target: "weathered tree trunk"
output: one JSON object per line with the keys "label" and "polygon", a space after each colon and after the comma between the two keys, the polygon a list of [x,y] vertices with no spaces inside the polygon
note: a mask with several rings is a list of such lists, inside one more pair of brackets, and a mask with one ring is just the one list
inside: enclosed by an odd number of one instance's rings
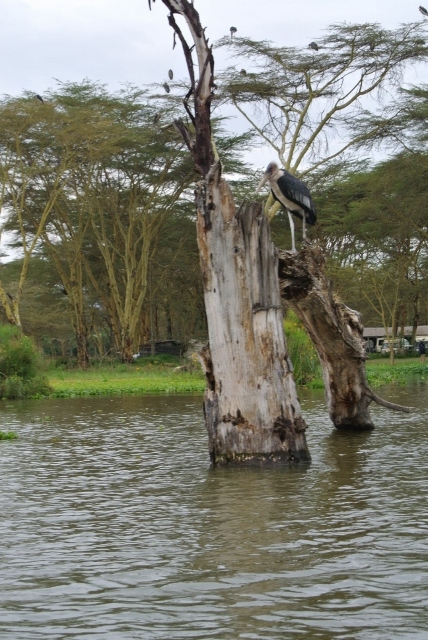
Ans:
{"label": "weathered tree trunk", "polygon": [[366,356],[364,347],[363,328],[360,314],[350,308],[334,297],[330,283],[324,273],[325,259],[320,249],[306,244],[299,253],[279,251],[279,272],[281,295],[303,323],[317,350],[321,364],[327,405],[332,423],[339,429],[365,430],[374,428],[369,409],[370,402],[374,401],[390,409],[408,411],[407,408],[382,400],[368,386],[365,367]]}
{"label": "weathered tree trunk", "polygon": [[[237,214],[229,187],[221,177],[221,164],[216,160],[211,133],[210,109],[214,86],[214,60],[197,12],[192,2],[185,0],[162,0],[170,11],[169,22],[182,45],[189,73],[190,87],[184,103],[195,132],[178,119],[174,124],[185,140],[201,178],[196,195],[198,239],[204,284],[204,291],[210,346],[201,353],[207,377],[207,388],[204,405],[212,463],[310,460],[305,437],[306,425],[302,418],[289,359],[286,351],[277,274],[277,259],[270,237],[268,222],[259,205],[253,204]],[[185,18],[195,46],[188,45],[175,19],[175,13]],[[193,95],[193,113],[187,104]],[[197,66],[193,60],[193,47],[197,57]],[[195,77],[195,67],[199,72],[199,78]]]}
{"label": "weathered tree trunk", "polygon": [[243,462],[258,463],[296,460],[305,461],[310,459],[305,437],[306,424],[303,420],[285,342],[279,289],[277,256],[271,241],[268,221],[263,214],[261,205],[254,203],[237,212],[229,187],[225,181],[220,179],[220,170],[217,164],[206,181],[202,182],[197,193],[198,222],[197,229],[209,331],[209,346],[201,354],[207,377],[207,388],[204,401],[205,418],[209,436],[209,450],[213,463]]}

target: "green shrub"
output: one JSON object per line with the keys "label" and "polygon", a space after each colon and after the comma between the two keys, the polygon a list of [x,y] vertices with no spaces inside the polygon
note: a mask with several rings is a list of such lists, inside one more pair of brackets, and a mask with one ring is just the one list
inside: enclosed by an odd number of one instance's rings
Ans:
{"label": "green shrub", "polygon": [[6,376],[17,376],[25,380],[27,380],[35,377],[39,363],[39,355],[31,339],[25,336],[21,336],[17,328],[10,326],[0,326],[0,373]]}
{"label": "green shrub", "polygon": [[23,379],[15,375],[11,375],[0,382],[0,394],[2,398],[13,399],[20,399],[25,397],[25,385]]}
{"label": "green shrub", "polygon": [[0,398],[16,399],[34,396],[46,395],[50,392],[50,388],[44,378],[37,374],[41,366],[40,358],[36,348],[30,338],[21,335],[18,329],[10,325],[0,325]]}
{"label": "green shrub", "polygon": [[15,432],[11,431],[8,432],[0,431],[0,440],[13,440],[18,438],[18,436]]}
{"label": "green shrub", "polygon": [[294,368],[294,377],[297,385],[305,385],[315,378],[320,377],[321,373],[320,365],[317,353],[308,335],[300,322],[293,312],[289,311],[284,322],[284,326],[289,354],[291,360]]}

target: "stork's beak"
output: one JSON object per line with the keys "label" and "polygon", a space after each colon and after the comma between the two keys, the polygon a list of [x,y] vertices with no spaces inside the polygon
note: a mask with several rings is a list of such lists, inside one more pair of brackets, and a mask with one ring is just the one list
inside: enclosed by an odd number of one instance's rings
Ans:
{"label": "stork's beak", "polygon": [[267,172],[265,172],[262,177],[260,181],[256,190],[257,193],[266,183],[269,179],[269,173]]}

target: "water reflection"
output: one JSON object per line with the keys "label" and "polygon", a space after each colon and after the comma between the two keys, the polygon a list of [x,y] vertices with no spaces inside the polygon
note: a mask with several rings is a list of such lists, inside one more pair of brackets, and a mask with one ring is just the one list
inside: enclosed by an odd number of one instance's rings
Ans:
{"label": "water reflection", "polygon": [[412,414],[394,414],[376,407],[376,431],[349,436],[332,430],[320,395],[311,394],[301,400],[310,429],[308,435],[313,464],[277,468],[210,469],[199,397],[168,397],[68,400],[10,403],[3,405],[0,429],[15,429],[20,440],[0,443],[2,565],[0,636],[14,640],[44,638],[174,638],[326,638],[384,639],[426,637],[427,545],[425,439],[428,415],[425,405],[426,387],[416,386],[401,390],[395,401],[422,407]]}

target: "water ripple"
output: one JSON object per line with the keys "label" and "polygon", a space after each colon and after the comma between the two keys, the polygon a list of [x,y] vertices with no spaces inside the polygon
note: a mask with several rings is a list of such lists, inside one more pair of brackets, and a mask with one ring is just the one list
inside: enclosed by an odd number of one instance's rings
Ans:
{"label": "water ripple", "polygon": [[378,407],[373,411],[377,429],[371,434],[345,435],[332,431],[320,394],[308,394],[303,403],[313,461],[310,466],[275,469],[209,469],[200,398],[173,397],[57,400],[9,403],[3,406],[0,429],[17,430],[20,439],[0,443],[2,569],[0,573],[0,637],[11,640],[64,639],[228,639],[317,639],[394,640],[426,638],[428,577],[426,432],[428,420],[425,386],[403,388],[395,401],[422,407],[409,415],[391,413]]}

